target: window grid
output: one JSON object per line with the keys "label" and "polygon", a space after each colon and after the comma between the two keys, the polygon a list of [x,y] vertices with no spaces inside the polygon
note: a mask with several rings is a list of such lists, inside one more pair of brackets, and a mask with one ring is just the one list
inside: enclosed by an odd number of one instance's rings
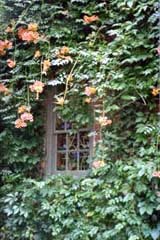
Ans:
{"label": "window grid", "polygon": [[[87,141],[85,139],[85,135],[83,134],[87,134],[90,131],[86,128],[80,129],[79,133],[74,134],[70,134],[71,128],[69,124],[65,122],[64,125],[64,129],[60,130],[58,129],[57,131],[57,116],[56,119],[54,126],[54,133],[56,140],[55,159],[55,163],[56,171],[83,171],[88,169],[89,167],[87,162],[86,161],[88,157],[90,154],[89,137],[88,136]],[[61,145],[59,138],[62,137],[62,144],[63,142],[63,134],[65,137],[65,143],[62,149],[59,149],[59,142]],[[61,162],[63,162],[61,158],[59,160],[59,156],[63,156],[65,157],[65,166],[61,166]],[[81,147],[83,136],[84,138],[84,142],[85,148]],[[72,145],[74,145],[74,141],[76,146],[72,150]],[[69,156],[73,155],[72,156],[72,157]],[[82,135],[82,140],[81,138]]]}

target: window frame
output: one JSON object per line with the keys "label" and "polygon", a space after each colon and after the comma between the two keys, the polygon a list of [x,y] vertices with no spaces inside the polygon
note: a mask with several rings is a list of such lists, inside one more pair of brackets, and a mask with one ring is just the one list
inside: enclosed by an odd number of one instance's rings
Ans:
{"label": "window frame", "polygon": [[[49,86],[48,87],[46,91],[46,108],[45,127],[46,136],[45,139],[45,143],[46,161],[45,176],[52,175],[56,175],[60,174],[65,175],[71,175],[79,177],[84,176],[87,174],[90,168],[90,164],[89,163],[89,168],[86,170],[57,170],[57,165],[56,167],[57,161],[56,162],[57,155],[56,157],[57,151],[57,137],[54,135],[58,134],[55,132],[59,132],[55,129],[56,125],[55,121],[56,119],[55,114],[56,114],[53,110],[54,106],[53,101],[53,97],[55,93],[56,95],[56,91],[55,87]],[[89,158],[93,156],[93,137],[89,137],[89,151],[88,149],[89,154]],[[80,131],[88,131],[86,130],[91,131],[92,127],[88,129],[80,129]],[[66,131],[60,131],[60,134],[64,132],[66,135]]]}

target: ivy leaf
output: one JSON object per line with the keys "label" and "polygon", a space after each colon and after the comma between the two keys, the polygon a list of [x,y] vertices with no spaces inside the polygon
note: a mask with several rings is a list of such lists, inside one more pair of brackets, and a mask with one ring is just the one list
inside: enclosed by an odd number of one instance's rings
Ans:
{"label": "ivy leaf", "polygon": [[121,96],[121,99],[126,100],[130,100],[135,101],[136,99],[136,97],[128,95],[123,95],[125,96]]}
{"label": "ivy leaf", "polygon": [[156,228],[157,229],[152,229],[150,232],[151,235],[153,240],[157,240],[158,239],[160,235],[160,231]]}
{"label": "ivy leaf", "polygon": [[132,8],[134,3],[134,0],[128,0],[127,3],[128,7]]}
{"label": "ivy leaf", "polygon": [[134,236],[130,236],[128,240],[139,240],[140,238],[136,235],[132,235]]}

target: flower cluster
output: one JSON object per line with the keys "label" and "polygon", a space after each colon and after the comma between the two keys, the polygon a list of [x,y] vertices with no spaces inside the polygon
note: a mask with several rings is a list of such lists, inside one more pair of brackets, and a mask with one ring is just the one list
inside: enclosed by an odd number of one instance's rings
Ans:
{"label": "flower cluster", "polygon": [[38,31],[37,33],[38,27],[39,26],[35,23],[30,23],[28,26],[28,28],[20,27],[18,30],[18,37],[24,41],[30,42],[37,43],[40,37]]}
{"label": "flower cluster", "polygon": [[41,52],[38,50],[36,50],[34,54],[34,57],[35,59],[40,57],[41,56]]}
{"label": "flower cluster", "polygon": [[84,22],[88,24],[89,24],[98,20],[100,18],[96,15],[89,16],[85,15],[83,17]]}
{"label": "flower cluster", "polygon": [[43,66],[42,74],[47,75],[47,72],[51,65],[51,63],[49,59],[48,60],[44,60],[42,64]]}
{"label": "flower cluster", "polygon": [[27,111],[27,112],[31,110],[30,109],[29,107],[25,105],[20,105],[22,106],[18,107],[18,112],[19,114],[23,113]]}
{"label": "flower cluster", "polygon": [[7,33],[12,33],[13,32],[13,28],[9,26],[5,29],[6,34]]}
{"label": "flower cluster", "polygon": [[153,171],[152,177],[156,177],[160,178],[160,171],[155,171],[154,173]]}
{"label": "flower cluster", "polygon": [[15,122],[15,128],[22,128],[27,127],[27,123],[25,122],[20,118],[18,118]]}
{"label": "flower cluster", "polygon": [[64,104],[64,100],[65,102],[64,97],[56,97],[57,101],[55,103],[58,105],[63,106]]}
{"label": "flower cluster", "polygon": [[152,95],[154,96],[158,96],[156,95],[160,94],[160,88],[154,88],[152,91]]}
{"label": "flower cluster", "polygon": [[3,40],[5,41],[0,40],[0,55],[4,55],[5,54],[7,49],[11,49],[13,46],[12,42],[11,42],[7,40]]}
{"label": "flower cluster", "polygon": [[84,90],[85,95],[89,96],[85,99],[85,103],[89,104],[90,103],[91,103],[92,98],[90,98],[96,94],[96,88],[92,87],[85,87],[85,92]]}
{"label": "flower cluster", "polygon": [[94,161],[92,164],[92,167],[95,168],[99,168],[105,166],[105,162],[102,160],[96,160],[98,161]]}
{"label": "flower cluster", "polygon": [[96,94],[96,88],[92,87],[86,87],[85,89],[85,93],[87,96],[91,96]]}
{"label": "flower cluster", "polygon": [[0,92],[4,93],[6,96],[9,92],[9,89],[5,87],[6,86],[2,83],[0,83]]}
{"label": "flower cluster", "polygon": [[160,45],[157,49],[157,52],[160,57]]}
{"label": "flower cluster", "polygon": [[28,112],[24,112],[21,116],[21,120],[25,122],[28,121],[33,122],[33,115],[32,114]]}
{"label": "flower cluster", "polygon": [[31,91],[32,92],[36,92],[36,98],[38,101],[39,97],[39,94],[43,92],[43,90],[44,86],[45,86],[43,82],[37,80],[33,83],[35,84],[30,85],[30,87],[29,87]]}
{"label": "flower cluster", "polygon": [[30,108],[25,105],[23,105],[18,108],[18,113],[22,115],[20,115],[20,119],[19,117],[15,122],[15,127],[18,128],[22,128],[27,127],[27,122],[33,122],[33,115],[29,112],[30,110]]}
{"label": "flower cluster", "polygon": [[69,56],[70,52],[70,49],[68,47],[64,46],[58,51],[58,52],[57,56],[56,54],[57,58],[68,60],[69,60],[73,59]]}
{"label": "flower cluster", "polygon": [[111,124],[112,122],[112,120],[107,118],[108,117],[102,116],[100,116],[98,120],[98,121],[101,127],[102,126],[106,126]]}
{"label": "flower cluster", "polygon": [[89,104],[90,102],[91,104],[91,99],[92,98],[88,97],[85,99],[85,103]]}

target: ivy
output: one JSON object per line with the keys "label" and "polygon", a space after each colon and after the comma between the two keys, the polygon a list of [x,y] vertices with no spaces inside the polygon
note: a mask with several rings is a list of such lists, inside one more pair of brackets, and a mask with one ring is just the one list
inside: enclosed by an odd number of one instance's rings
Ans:
{"label": "ivy", "polygon": [[[158,24],[158,4],[157,0],[142,1],[132,0],[104,1],[72,0],[68,1],[13,0],[9,1],[0,1],[1,22],[0,40],[5,49],[0,49],[0,83],[2,87],[0,94],[0,113],[1,179],[4,186],[2,192],[4,203],[2,207],[3,217],[7,216],[1,231],[5,239],[82,239],[112,239],[147,240],[159,238],[159,216],[158,197],[152,189],[152,173],[159,170],[160,147],[159,136],[160,126],[157,112],[158,94],[154,95],[152,89],[158,89],[158,69],[159,63],[157,50],[159,33]],[[92,160],[105,162],[105,167],[94,171],[87,179],[77,180],[61,176],[52,178],[45,181],[31,180],[44,174],[40,164],[44,159],[44,129],[46,89],[52,87],[59,89],[53,98],[55,109],[60,117],[67,121],[72,121],[76,129],[88,124],[92,124],[96,121],[109,119],[111,124],[101,127],[100,132],[93,132],[89,135],[96,134],[102,136],[95,146],[95,154]],[[15,129],[15,121],[21,117],[18,109],[23,106],[27,107],[27,114],[32,114],[35,121],[25,120],[28,127]],[[20,34],[20,28],[28,33],[30,24],[35,28],[31,36]],[[86,94],[86,87],[91,88],[94,93]],[[35,81],[40,81],[41,87],[36,89]],[[7,63],[9,59],[15,66],[10,68]],[[39,57],[34,56],[39,50]]]}
{"label": "ivy", "polygon": [[154,168],[154,163],[143,164],[145,163],[137,161],[133,162],[128,160],[125,164],[122,161],[110,162],[104,167],[92,171],[89,176],[83,179],[77,179],[62,176],[52,177],[44,181],[37,181],[29,179],[23,179],[20,184],[21,176],[14,178],[6,177],[7,185],[2,189],[7,193],[2,200],[2,210],[6,215],[4,228],[2,228],[4,238],[12,239],[15,236],[18,240],[22,237],[25,239],[52,239],[53,237],[58,240],[65,239],[114,239],[115,237],[118,239],[143,239],[150,240],[159,238],[159,199],[152,188],[150,180],[150,175]]}

